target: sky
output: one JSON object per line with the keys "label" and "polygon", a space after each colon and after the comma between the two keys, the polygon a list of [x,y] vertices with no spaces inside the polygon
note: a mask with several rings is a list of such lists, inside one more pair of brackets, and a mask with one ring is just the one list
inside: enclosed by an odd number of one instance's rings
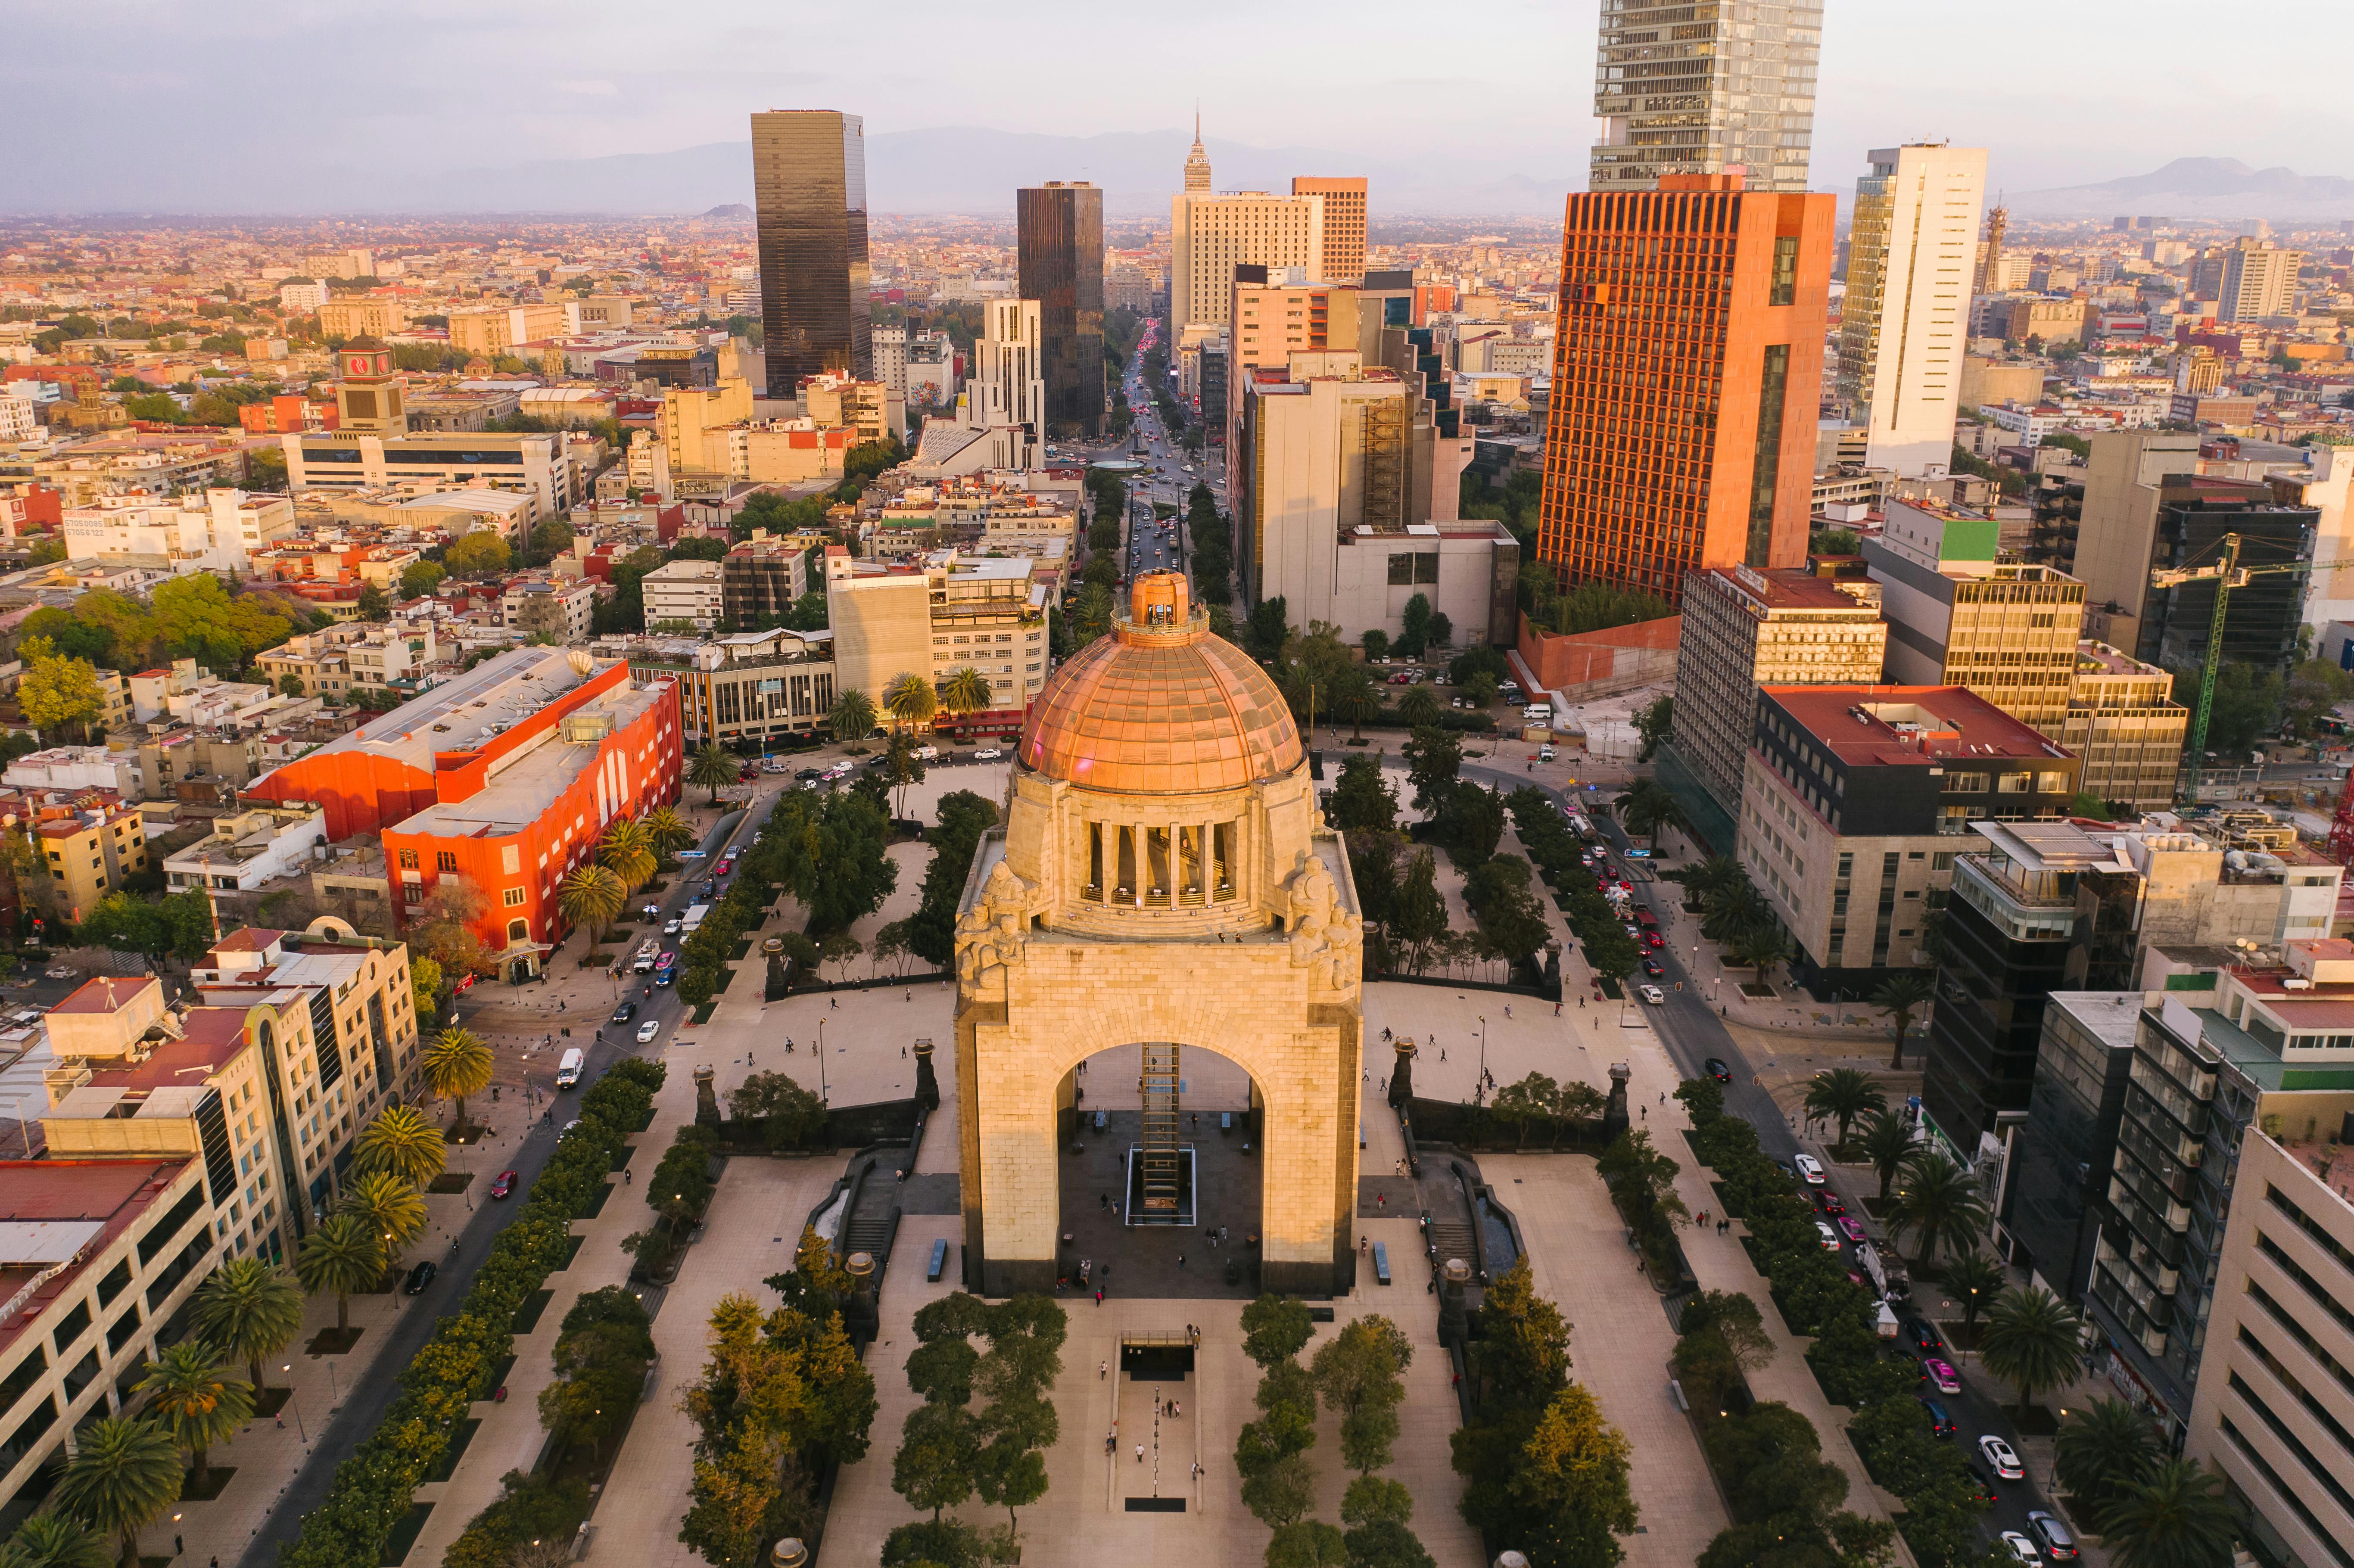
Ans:
{"label": "sky", "polygon": [[[282,173],[481,166],[673,149],[744,139],[750,111],[819,106],[863,113],[869,132],[954,125],[1079,136],[1183,126],[1198,97],[1210,142],[1361,150],[1380,157],[1452,156],[1485,170],[1581,183],[1589,143],[1596,0],[1498,0],[1472,10],[1393,0],[1193,0],[1182,5],[1103,5],[1100,0],[901,1],[883,7],[709,0],[648,5],[642,0],[410,0],[397,8],[344,0],[0,0],[1,209],[117,210],[126,206],[262,211]],[[2347,0],[2275,0],[2253,36],[2231,29],[2211,0],[1827,0],[1812,168],[1816,189],[1851,190],[1867,148],[1923,138],[1990,148],[1989,184],[2014,192],[2148,172],[2177,156],[2221,156],[2310,174],[2354,175],[2354,106],[2335,47],[2349,13]]]}

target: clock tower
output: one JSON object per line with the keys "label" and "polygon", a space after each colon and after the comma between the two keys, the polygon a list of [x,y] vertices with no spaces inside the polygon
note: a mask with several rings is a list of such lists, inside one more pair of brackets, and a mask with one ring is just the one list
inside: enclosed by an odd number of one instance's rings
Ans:
{"label": "clock tower", "polygon": [[364,334],[347,342],[337,353],[339,377],[336,390],[341,430],[386,437],[403,437],[409,432],[403,400],[405,379],[394,366],[391,348],[371,335]]}

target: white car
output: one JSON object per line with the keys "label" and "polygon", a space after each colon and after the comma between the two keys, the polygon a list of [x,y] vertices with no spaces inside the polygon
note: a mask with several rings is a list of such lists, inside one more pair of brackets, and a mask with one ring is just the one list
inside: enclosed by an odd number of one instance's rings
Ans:
{"label": "white car", "polygon": [[666,921],[663,928],[663,935],[667,938],[678,936],[683,926],[683,918],[673,917]]}
{"label": "white car", "polygon": [[2004,1531],[2000,1537],[2000,1544],[2011,1560],[2022,1564],[2040,1564],[2043,1560],[2040,1549],[2030,1537],[2017,1531]]}
{"label": "white car", "polygon": [[1818,1220],[1814,1224],[1821,1245],[1826,1251],[1839,1252],[1842,1244],[1838,1234],[1829,1224]]}
{"label": "white car", "polygon": [[1981,1457],[1998,1478],[2006,1480],[2024,1479],[2024,1469],[2019,1457],[2007,1442],[1999,1436],[1989,1434],[1981,1436],[1978,1445]]}
{"label": "white car", "polygon": [[1812,1156],[1801,1153],[1794,1157],[1793,1163],[1803,1181],[1809,1185],[1823,1185],[1826,1180],[1824,1170],[1819,1160]]}
{"label": "white car", "polygon": [[1000,748],[992,747],[979,748],[973,755],[976,760],[984,761],[991,761],[1001,759],[1004,754]]}
{"label": "white car", "polygon": [[652,1043],[662,1031],[662,1022],[655,1019],[649,1019],[637,1029],[635,1037],[638,1044],[644,1044]]}
{"label": "white car", "polygon": [[1656,985],[1646,984],[1638,988],[1642,998],[1649,1004],[1656,1006],[1664,1004],[1664,995],[1660,988]]}

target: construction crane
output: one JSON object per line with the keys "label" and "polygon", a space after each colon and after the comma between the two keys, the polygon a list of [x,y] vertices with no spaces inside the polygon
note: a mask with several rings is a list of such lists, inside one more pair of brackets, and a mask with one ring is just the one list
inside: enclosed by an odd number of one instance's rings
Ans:
{"label": "construction crane", "polygon": [[[2218,671],[2221,665],[2225,619],[2231,592],[2260,576],[2303,574],[2354,567],[2354,558],[2320,562],[2303,559],[2243,567],[2239,560],[2243,536],[2229,532],[2217,540],[2218,558],[2202,566],[2154,568],[2149,582],[2154,588],[2171,588],[2200,581],[2214,581],[2216,588],[2198,697],[2188,740],[2190,798],[2196,800]],[[2354,769],[2334,811],[2329,853],[2341,863],[2354,864]]]}

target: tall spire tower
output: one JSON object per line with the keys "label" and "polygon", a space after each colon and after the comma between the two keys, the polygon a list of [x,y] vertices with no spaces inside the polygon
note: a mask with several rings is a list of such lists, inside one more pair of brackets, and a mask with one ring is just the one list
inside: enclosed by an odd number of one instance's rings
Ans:
{"label": "tall spire tower", "polygon": [[1200,113],[1197,104],[1196,122],[1196,133],[1184,166],[1184,190],[1188,193],[1209,194],[1213,188],[1211,165],[1201,138]]}

